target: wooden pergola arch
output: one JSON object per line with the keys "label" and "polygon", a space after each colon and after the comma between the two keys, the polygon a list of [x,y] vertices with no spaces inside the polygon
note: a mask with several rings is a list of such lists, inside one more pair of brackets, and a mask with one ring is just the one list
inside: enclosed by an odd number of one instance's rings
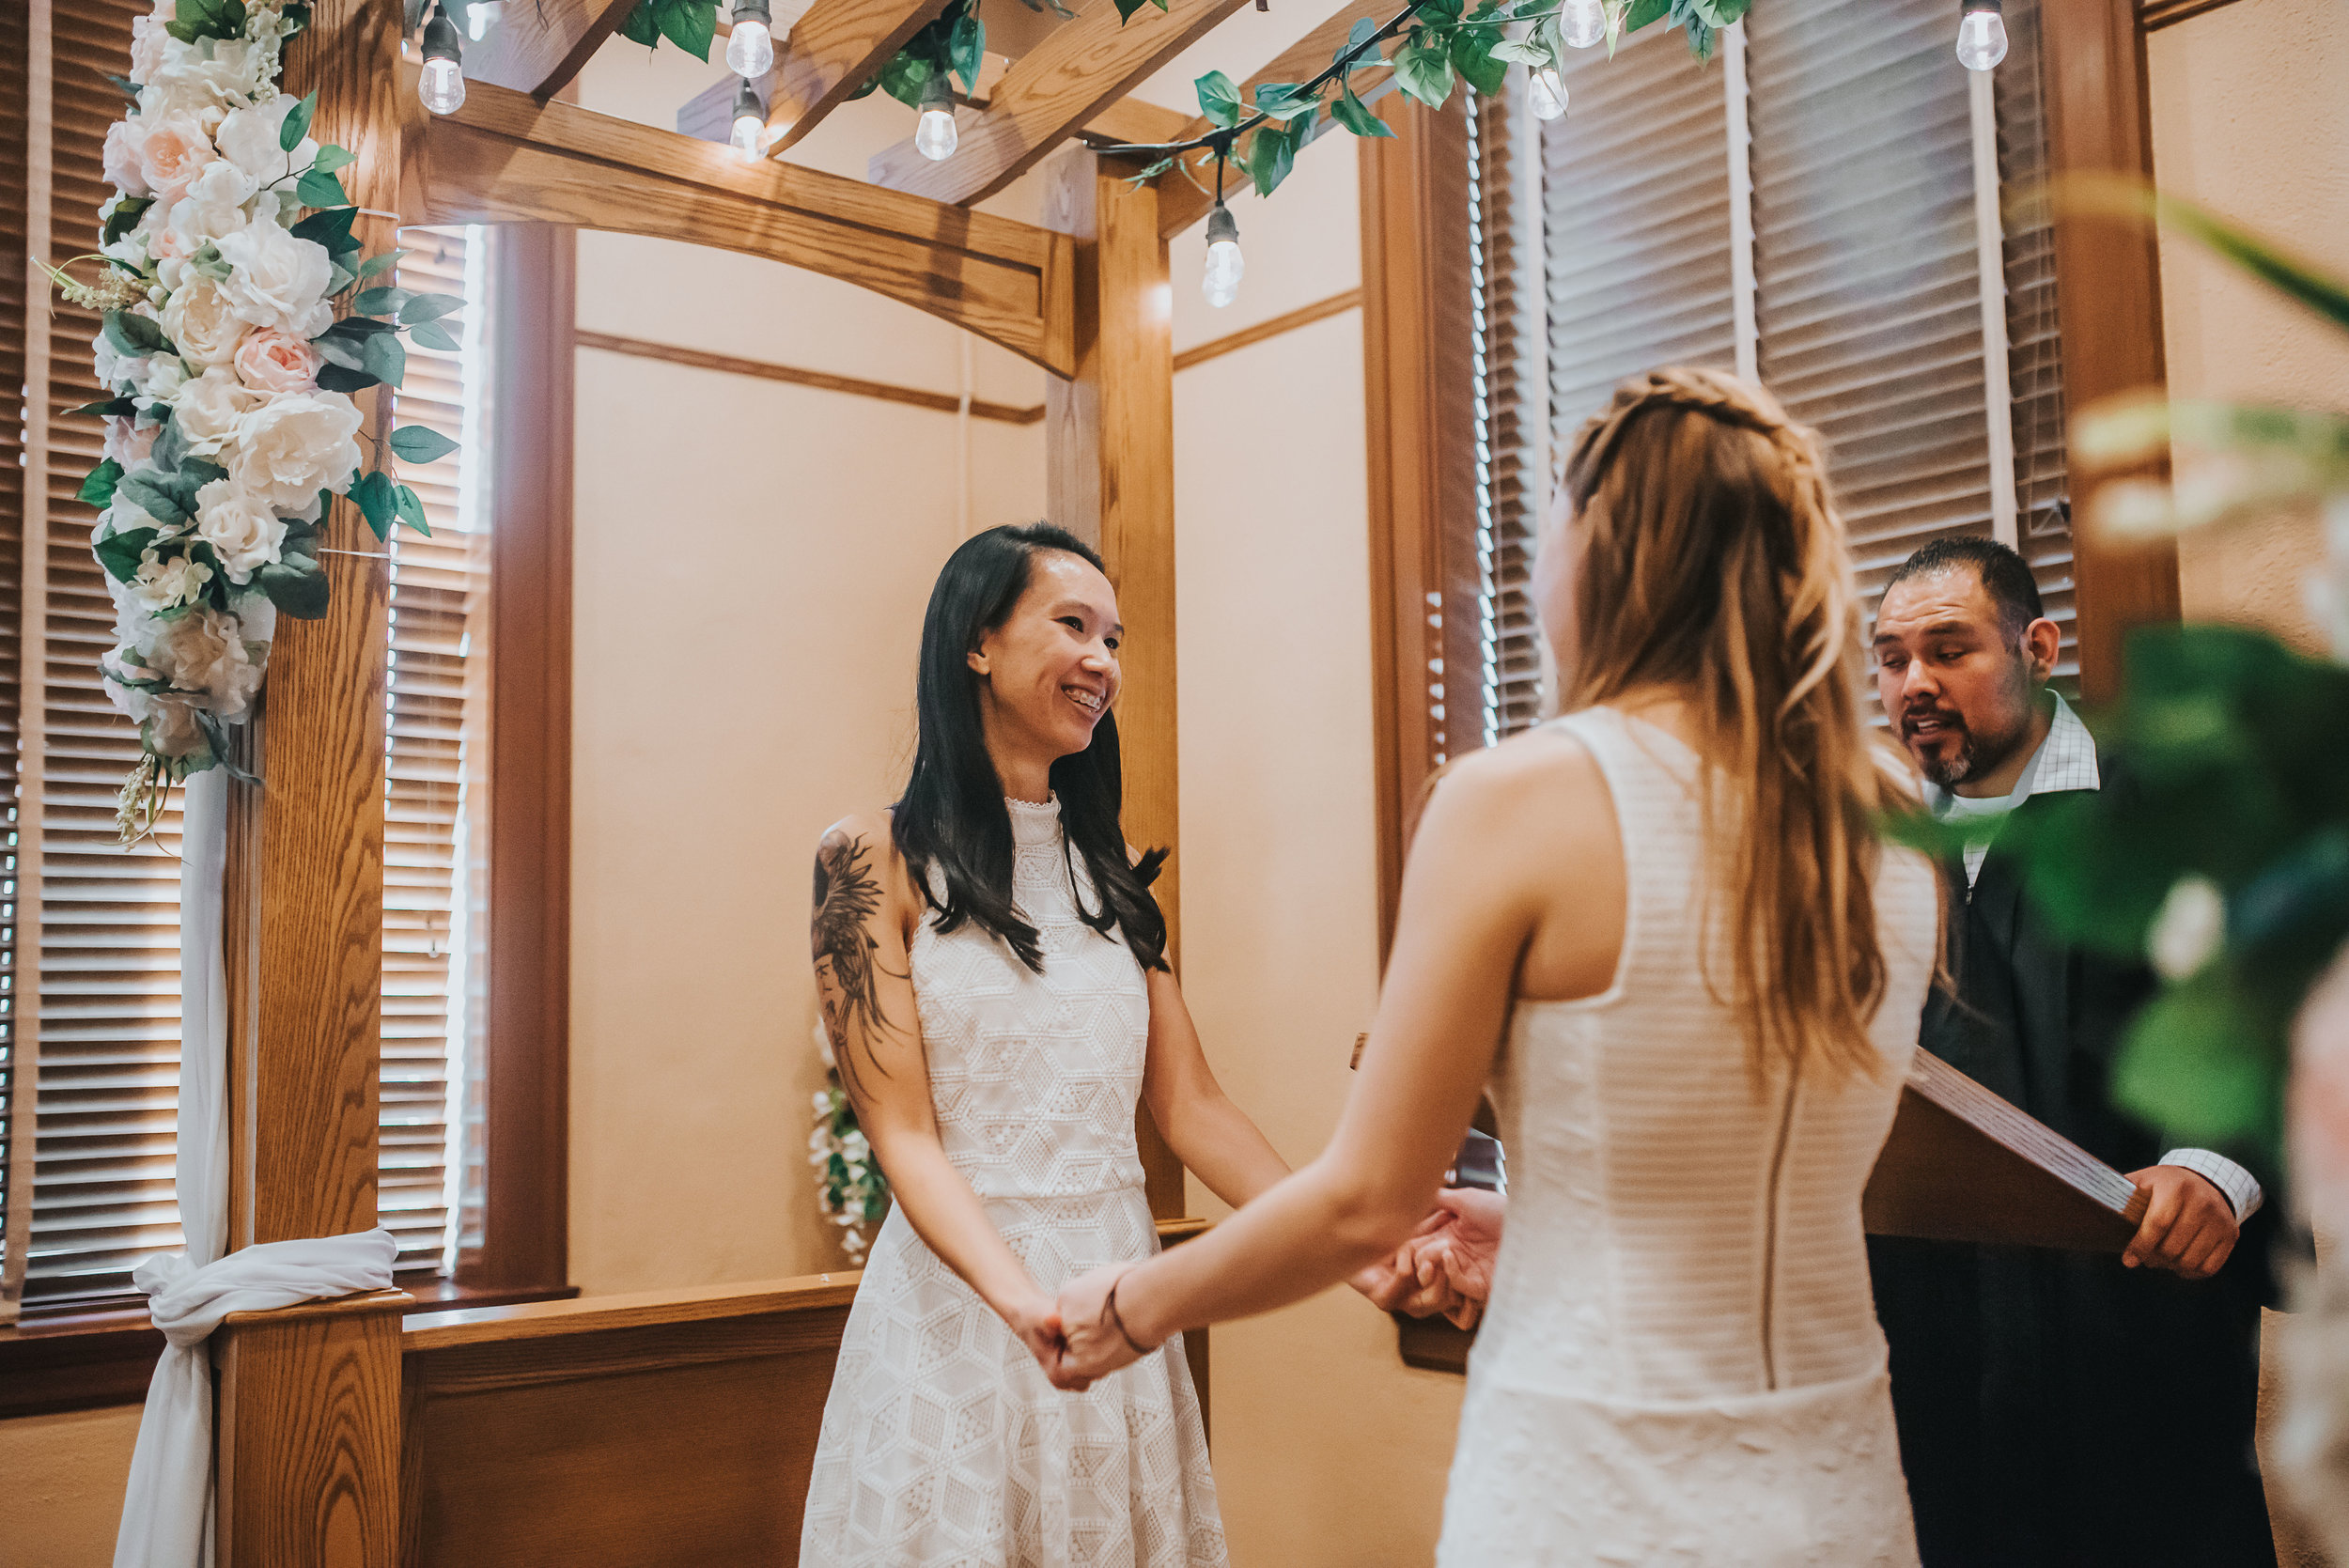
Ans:
{"label": "wooden pergola arch", "polygon": [[[1069,152],[1054,169],[1041,227],[968,210],[1071,141],[1173,140],[1205,126],[1124,95],[1245,0],[1176,0],[1124,27],[1102,0],[981,84],[954,161],[934,166],[885,149],[863,183],[770,161],[750,165],[722,144],[613,119],[556,101],[634,0],[518,0],[468,63],[469,101],[445,119],[426,116],[400,56],[401,0],[317,0],[312,27],[288,51],[288,90],[318,93],[315,133],[357,154],[344,180],[360,207],[417,224],[548,224],[660,236],[759,255],[855,283],[963,327],[1046,369],[1049,512],[1102,550],[1130,628],[1124,745],[1128,832],[1138,843],[1178,845],[1171,320],[1166,241],[1204,216],[1208,202],[1185,180],[1140,186],[1090,153]],[[790,1561],[809,1461],[853,1276],[445,1312],[402,1320],[396,1294],[230,1318],[218,1339],[219,1556],[232,1565]],[[383,841],[383,715],[388,572],[352,507],[337,505],[328,521],[332,614],[280,628],[254,760],[267,789],[238,785],[231,811],[226,925],[231,998],[232,1247],[360,1231],[374,1225]],[[793,144],[940,9],[943,0],[817,0],[785,43],[768,91],[776,148]],[[2113,113],[2059,127],[2084,164],[2145,167],[2142,101],[2126,0],[2106,0],[2063,20],[2064,48],[2113,74],[2092,85]],[[2066,317],[2076,396],[2148,380],[2141,331]],[[2151,318],[2151,241],[2103,235],[2065,261],[2072,276],[2120,277],[2135,323]],[[1380,379],[1373,394],[1374,466],[1388,443],[1394,505],[1422,505],[1409,428],[1378,432],[1413,404],[1402,380]],[[1385,19],[1391,0],[1353,0],[1242,86],[1310,76],[1362,17]],[[2176,592],[2158,561],[2097,564],[2102,622]],[[1365,282],[1378,313],[1423,314],[1432,282],[1408,256]],[[1180,1166],[1145,1137],[1149,1196],[1164,1234],[1184,1235]],[[1429,532],[1396,525],[1373,548],[1397,592],[1427,565],[1378,556]],[[1159,886],[1179,939],[1179,853]],[[393,219],[363,219],[370,250],[389,247]]]}

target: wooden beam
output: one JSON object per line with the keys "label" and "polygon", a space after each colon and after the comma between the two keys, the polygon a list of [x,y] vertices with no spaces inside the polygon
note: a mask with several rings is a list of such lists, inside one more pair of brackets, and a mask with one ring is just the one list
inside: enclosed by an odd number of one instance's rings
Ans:
{"label": "wooden beam", "polygon": [[[2067,420],[2105,396],[2166,384],[2156,236],[2151,226],[2067,218],[2055,225],[2057,296]],[[2069,0],[2040,8],[2051,177],[2090,170],[2150,182],[2153,175],[2143,43],[2132,0]],[[2126,635],[2137,625],[2178,619],[2181,598],[2175,540],[2123,545],[2105,540],[2092,524],[2095,492],[2118,474],[2076,474],[2072,493],[2077,616],[2082,690],[2092,700],[2117,692]]]}
{"label": "wooden beam", "polygon": [[805,136],[831,110],[851,94],[944,8],[944,0],[817,0],[778,47],[776,68],[768,84],[770,153],[777,155]]}
{"label": "wooden beam", "polygon": [[1231,334],[1197,346],[1175,356],[1173,367],[1177,373],[1229,353],[1361,306],[1363,299],[1362,290],[1358,287],[1268,319]]}
{"label": "wooden beam", "polygon": [[[1256,88],[1271,84],[1303,82],[1328,69],[1360,21],[1384,23],[1399,8],[1394,0],[1354,0],[1251,77],[1240,86],[1242,103],[1253,104]],[[1171,172],[1159,178],[1161,235],[1170,239],[1203,220],[1212,208],[1212,196],[1179,172]],[[1392,70],[1382,64],[1355,73],[1351,79],[1364,103],[1375,103],[1394,87]],[[1159,141],[1176,143],[1190,140],[1213,129],[1205,117],[1195,117]],[[1318,141],[1334,128],[1325,116],[1318,123],[1313,140]]]}
{"label": "wooden beam", "polygon": [[[1104,106],[1076,133],[1080,140],[1097,146],[1176,140],[1190,120],[1180,113],[1130,96]],[[729,76],[705,89],[679,110],[676,123],[677,132],[700,140],[723,143],[730,140],[738,78]],[[974,108],[984,107],[991,96],[992,86],[1008,70],[1011,61],[990,53],[976,93],[958,97],[958,101]]]}
{"label": "wooden beam", "polygon": [[[583,330],[575,335],[579,347],[869,398],[950,414],[963,411],[967,407],[959,396],[701,350],[681,346]],[[973,399],[967,406],[972,417],[1019,426],[1040,423],[1045,413],[1044,405],[1016,406]]]}
{"label": "wooden beam", "polygon": [[[235,784],[237,835],[223,914],[243,973],[231,1020],[231,1248],[363,1231],[375,1226],[388,570],[354,505],[336,501],[323,520],[332,608],[324,620],[279,624],[257,733],[262,788]],[[218,1560],[235,1568],[296,1560],[388,1566],[397,1544],[397,1317],[299,1309],[220,1330]],[[318,94],[313,132],[355,153],[342,180],[363,210],[395,207],[401,169],[400,0],[319,0],[310,25],[287,51],[287,90]],[[393,243],[393,222],[363,214],[357,231],[371,252]],[[368,392],[358,400],[376,434],[389,423],[391,398]]]}
{"label": "wooden beam", "polygon": [[[1168,922],[1170,961],[1179,954],[1180,882],[1171,313],[1166,243],[1158,236],[1155,191],[1130,187],[1124,169],[1074,148],[1053,168],[1045,221],[1078,239],[1081,275],[1076,372],[1070,380],[1047,382],[1047,516],[1097,546],[1117,592],[1128,638],[1121,652],[1123,685],[1117,711],[1124,787],[1123,825],[1131,844],[1173,850],[1154,890]],[[1153,1215],[1170,1219],[1184,1213],[1182,1169],[1143,1110],[1139,1131]]]}
{"label": "wooden beam", "polygon": [[454,116],[428,117],[414,102],[412,68],[401,75],[403,105],[412,105],[400,210],[410,223],[545,223],[655,236],[731,249],[817,271],[913,304],[1063,376],[1073,368],[1073,248],[1065,235],[779,162],[749,159],[690,137],[491,87],[477,88]]}
{"label": "wooden beam", "polygon": [[518,91],[543,101],[552,98],[577,76],[591,56],[614,32],[636,0],[519,0],[506,8],[499,23],[483,40],[466,47],[462,67],[469,85],[484,84]]}
{"label": "wooden beam", "polygon": [[1242,5],[1246,0],[1170,0],[1164,15],[1143,7],[1130,24],[1122,24],[1112,0],[1095,0],[1075,22],[1065,23],[1008,71],[983,112],[958,114],[959,146],[953,157],[935,163],[916,152],[910,137],[872,158],[868,171],[874,183],[963,206],[1000,192],[1107,105],[1124,98],[1132,87]]}

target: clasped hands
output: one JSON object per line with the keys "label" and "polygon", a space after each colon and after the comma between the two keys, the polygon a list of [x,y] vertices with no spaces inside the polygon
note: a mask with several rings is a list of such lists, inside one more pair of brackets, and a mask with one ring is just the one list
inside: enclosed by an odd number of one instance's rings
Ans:
{"label": "clasped hands", "polygon": [[[1488,1297],[1506,1200],[1475,1188],[1440,1191],[1432,1209],[1393,1256],[1357,1272],[1348,1282],[1379,1308],[1423,1317],[1440,1312],[1462,1328],[1474,1327]],[[1134,1334],[1116,1300],[1116,1286],[1138,1263],[1125,1263],[1098,1269],[1067,1282],[1048,1306],[1040,1306],[1013,1325],[1055,1388],[1082,1392],[1097,1379],[1134,1362],[1159,1346]]]}

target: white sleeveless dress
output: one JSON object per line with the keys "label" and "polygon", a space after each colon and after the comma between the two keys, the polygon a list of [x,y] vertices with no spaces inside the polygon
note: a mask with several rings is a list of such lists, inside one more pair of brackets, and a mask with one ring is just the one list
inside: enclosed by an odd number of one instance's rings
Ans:
{"label": "white sleeveless dress", "polygon": [[1712,932],[1708,988],[1697,756],[1666,731],[1601,707],[1558,721],[1601,765],[1622,827],[1629,898],[1623,954],[1610,989],[1588,1000],[1517,1004],[1492,1085],[1510,1163],[1510,1209],[1488,1312],[1473,1351],[1439,1552],[1440,1568],[1603,1564],[1642,1568],[1913,1568],[1917,1558],[1864,1249],[1859,1203],[1917,1037],[1937,935],[1937,883],[1921,857],[1888,849],[1874,893],[1889,982],[1871,1034],[1885,1064],[1879,1079],[1781,1073],[1757,1087],[1737,1018],[1724,1000],[1732,975],[1726,932]]}
{"label": "white sleeveless dress", "polygon": [[[1054,1389],[1023,1344],[893,1208],[872,1248],[845,1332],[814,1462],[799,1560],[806,1568],[1219,1568],[1228,1563],[1200,1413],[1180,1338],[1079,1395]],[[1148,1257],[1158,1247],[1134,1135],[1149,1016],[1143,970],[1123,942],[1081,924],[1076,893],[1097,905],[1082,861],[1065,846],[1057,806],[1008,801],[1015,839],[1014,904],[1041,935],[1045,972],[1028,970],[1005,945],[972,923],[944,935],[926,918],[910,944],[911,974],[941,1144],[1042,1290],[1107,1264]]]}

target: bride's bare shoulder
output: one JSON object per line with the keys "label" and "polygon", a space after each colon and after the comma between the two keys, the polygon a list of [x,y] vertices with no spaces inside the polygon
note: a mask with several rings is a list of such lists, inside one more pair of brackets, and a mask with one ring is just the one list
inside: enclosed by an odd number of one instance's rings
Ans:
{"label": "bride's bare shoulder", "polygon": [[1614,837],[1613,807],[1603,772],[1591,752],[1567,730],[1544,725],[1454,761],[1438,777],[1420,825],[1423,835],[1432,827],[1449,838],[1510,846],[1512,854],[1541,860],[1550,853],[1578,854]]}

